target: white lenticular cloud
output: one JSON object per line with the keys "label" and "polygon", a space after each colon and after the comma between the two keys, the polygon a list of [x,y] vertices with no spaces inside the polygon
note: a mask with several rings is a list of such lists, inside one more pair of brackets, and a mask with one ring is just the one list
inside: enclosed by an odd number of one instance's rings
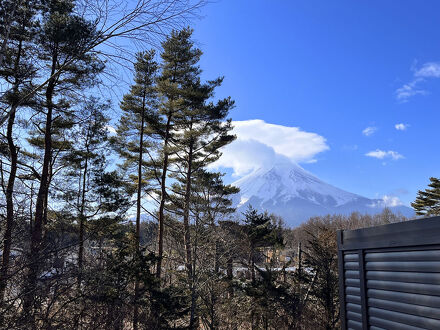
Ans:
{"label": "white lenticular cloud", "polygon": [[308,132],[304,131],[297,127],[292,127],[267,123],[262,120],[246,120],[244,121],[235,121],[232,123],[234,127],[233,132],[237,137],[237,140],[233,142],[224,149],[222,157],[211,166],[214,168],[232,168],[235,176],[241,176],[261,167],[270,165],[277,161],[286,160],[305,163],[311,163],[316,161],[315,156],[319,153],[329,149],[325,138],[315,133]]}
{"label": "white lenticular cloud", "polygon": [[395,125],[395,129],[398,130],[404,131],[405,130],[410,126],[409,124],[399,123]]}
{"label": "white lenticular cloud", "polygon": [[380,159],[384,159],[389,158],[395,160],[401,159],[405,157],[399,153],[395,151],[385,151],[378,149],[374,150],[376,151],[371,151],[365,154],[366,156],[375,158]]}
{"label": "white lenticular cloud", "polygon": [[369,127],[365,128],[362,132],[362,134],[366,136],[370,136],[374,134],[377,130],[377,127]]}

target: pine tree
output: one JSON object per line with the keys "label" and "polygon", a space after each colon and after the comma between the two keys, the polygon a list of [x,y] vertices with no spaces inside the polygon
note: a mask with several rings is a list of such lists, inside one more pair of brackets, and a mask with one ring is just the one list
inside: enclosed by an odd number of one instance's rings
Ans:
{"label": "pine tree", "polygon": [[5,58],[10,47],[9,43],[14,39],[14,26],[17,22],[17,19],[20,15],[20,11],[22,11],[23,7],[23,1],[5,0],[0,3],[0,67],[2,67],[4,63]]}
{"label": "pine tree", "polygon": [[440,179],[434,177],[430,177],[430,183],[427,189],[423,190],[424,191],[419,190],[416,199],[411,205],[415,210],[417,215],[428,216],[436,216],[440,215]]}
{"label": "pine tree", "polygon": [[15,222],[14,216],[14,190],[18,164],[18,149],[16,143],[16,136],[14,129],[17,113],[20,107],[27,106],[32,103],[32,99],[28,100],[27,104],[19,102],[21,95],[27,92],[32,86],[32,81],[35,77],[35,68],[31,60],[31,41],[35,35],[35,20],[36,6],[35,1],[20,2],[16,1],[10,2],[5,0],[1,5],[0,15],[3,19],[3,28],[1,32],[3,39],[0,58],[0,77],[9,85],[5,93],[2,97],[1,103],[8,109],[2,116],[7,117],[6,142],[8,151],[5,156],[9,161],[9,175],[5,194],[6,200],[6,224],[5,233],[3,239],[3,246],[2,263],[0,273],[0,306],[2,306],[7,283],[10,254],[12,243],[12,234]]}
{"label": "pine tree", "polygon": [[[32,225],[28,272],[23,307],[25,320],[32,329],[36,326],[35,314],[40,308],[39,302],[36,298],[36,286],[41,264],[41,252],[43,248],[43,235],[47,220],[47,209],[49,197],[49,188],[55,172],[53,171],[54,159],[60,154],[53,151],[67,150],[69,141],[65,141],[63,130],[72,128],[73,111],[77,95],[86,88],[92,86],[96,81],[96,77],[103,69],[103,64],[90,53],[84,52],[95,37],[94,25],[74,13],[74,3],[68,0],[46,0],[41,2],[41,26],[37,40],[39,63],[40,69],[38,73],[40,77],[47,77],[47,83],[39,98],[41,102],[33,107],[36,113],[34,120],[35,131],[41,133],[40,137],[34,135],[28,142],[41,145],[43,156],[39,177],[40,181],[36,198],[34,217]],[[54,141],[54,135],[58,135],[60,139]],[[73,64],[72,58],[76,59]]]}
{"label": "pine tree", "polygon": [[98,191],[98,187],[97,182],[104,172],[106,165],[107,144],[108,136],[107,126],[109,119],[105,116],[109,106],[107,103],[102,103],[95,97],[90,97],[84,104],[75,114],[76,123],[74,128],[69,132],[70,138],[75,141],[67,152],[62,156],[62,163],[65,168],[62,179],[58,186],[63,187],[60,196],[65,203],[67,211],[72,211],[78,223],[78,267],[77,284],[79,291],[81,288],[83,269],[85,232],[87,223],[94,218],[105,211],[100,203],[101,195]]}
{"label": "pine tree", "polygon": [[[275,248],[283,245],[283,238],[280,232],[278,225],[274,223],[272,217],[266,212],[260,213],[250,205],[244,214],[243,241],[245,250],[247,253],[248,273],[249,271],[251,283],[244,288],[248,296],[252,297],[250,309],[250,320],[252,328],[257,328],[260,318],[267,322],[267,315],[259,315],[258,310],[258,305],[266,307],[265,312],[267,312],[267,301],[268,296],[280,294],[281,296],[281,291],[275,294],[270,290],[275,289],[274,280],[274,273],[269,270],[261,271],[257,264],[264,256],[258,251],[262,248]],[[256,275],[256,271],[258,271],[262,280],[258,281]],[[263,292],[259,291],[263,288]]]}
{"label": "pine tree", "polygon": [[[193,276],[195,284],[195,291],[200,299],[198,308],[203,324],[208,325],[210,329],[216,329],[221,325],[221,320],[218,311],[221,304],[221,296],[224,295],[227,284],[222,273],[221,268],[226,269],[226,265],[227,261],[231,255],[224,236],[224,231],[220,228],[219,223],[230,217],[235,210],[232,206],[231,196],[240,190],[233,186],[224,184],[222,178],[224,174],[206,171],[205,169],[200,169],[194,176],[192,183],[193,185],[191,201],[191,212],[194,218],[194,223],[192,227],[193,253],[192,268],[193,266]],[[203,260],[203,262],[198,262],[198,260]],[[203,283],[201,286],[197,283]]]}
{"label": "pine tree", "polygon": [[178,94],[179,100],[178,110],[174,114],[174,137],[171,141],[173,162],[178,170],[173,172],[172,177],[178,180],[178,184],[172,189],[176,194],[173,200],[182,213],[184,230],[185,261],[192,298],[190,322],[190,327],[194,327],[196,320],[195,312],[196,296],[194,269],[194,262],[195,258],[192,254],[190,226],[190,214],[192,202],[193,179],[200,170],[206,167],[220,157],[220,149],[234,140],[234,136],[229,134],[232,127],[227,117],[234,104],[230,98],[222,99],[215,103],[210,100],[214,95],[215,89],[221,85],[223,78],[219,78],[203,83],[201,81],[201,71],[198,65],[202,51],[194,47],[191,37],[192,30],[186,29],[172,35],[169,41],[175,40],[171,45],[179,49],[176,44],[185,50],[187,55],[177,53],[178,57],[162,56],[165,61],[173,60],[172,64],[179,60],[186,59],[187,72],[181,84],[176,86],[173,93],[167,93],[166,88],[164,94],[167,100],[175,100]]}
{"label": "pine tree", "polygon": [[[135,64],[135,84],[131,86],[130,94],[125,94],[121,106],[123,113],[117,129],[117,136],[114,140],[114,144],[118,153],[124,160],[122,167],[124,171],[128,172],[133,183],[133,188],[136,192],[136,209],[135,258],[137,258],[140,251],[140,230],[142,199],[145,187],[146,176],[145,171],[147,164],[145,154],[148,154],[149,143],[148,142],[149,128],[147,124],[157,113],[157,94],[155,84],[156,76],[158,65],[155,61],[155,51],[151,50],[137,54],[137,61]],[[137,306],[139,290],[137,281],[135,282],[135,290],[133,328],[137,330],[138,322],[138,306]]]}
{"label": "pine tree", "polygon": [[169,37],[162,44],[163,49],[161,56],[163,62],[161,74],[158,78],[158,91],[161,96],[161,102],[158,115],[156,121],[151,122],[150,126],[155,129],[152,135],[158,136],[159,149],[157,153],[159,159],[153,162],[157,164],[156,174],[160,187],[158,193],[160,197],[158,213],[158,259],[156,275],[159,279],[161,278],[163,251],[165,212],[166,203],[171,201],[167,189],[167,180],[170,163],[170,155],[176,152],[177,148],[175,141],[176,130],[180,129],[176,125],[176,119],[185,102],[185,88],[190,80],[199,74],[199,68],[195,65],[198,61],[202,51],[193,48],[193,44],[190,39],[191,32],[188,28],[181,31],[173,31]]}
{"label": "pine tree", "polygon": [[244,214],[245,217],[244,222],[244,231],[248,247],[249,257],[248,265],[251,276],[252,283],[255,283],[256,278],[255,275],[255,266],[258,248],[263,247],[274,246],[278,244],[282,244],[282,240],[278,237],[276,228],[272,223],[271,217],[266,213],[261,213],[249,206],[248,210]]}

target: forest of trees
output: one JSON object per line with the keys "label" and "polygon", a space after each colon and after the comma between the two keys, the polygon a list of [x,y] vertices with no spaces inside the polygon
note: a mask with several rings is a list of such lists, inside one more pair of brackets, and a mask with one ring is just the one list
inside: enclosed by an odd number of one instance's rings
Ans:
{"label": "forest of trees", "polygon": [[[185,25],[204,2],[180,0],[135,1],[133,8],[109,1],[35,0],[2,0],[0,6],[0,254],[0,329],[337,329],[339,324],[335,229],[348,229],[406,220],[387,211],[377,216],[350,215],[314,218],[296,229],[285,228],[281,218],[251,209],[237,216],[229,199],[238,189],[222,182],[223,174],[208,169],[220,157],[222,148],[234,140],[230,116],[235,102],[229,97],[220,98],[214,93],[223,82],[222,76],[204,82],[199,62],[203,52],[193,44],[192,30]],[[118,100],[109,90],[120,82],[123,70],[133,72],[130,86]]]}

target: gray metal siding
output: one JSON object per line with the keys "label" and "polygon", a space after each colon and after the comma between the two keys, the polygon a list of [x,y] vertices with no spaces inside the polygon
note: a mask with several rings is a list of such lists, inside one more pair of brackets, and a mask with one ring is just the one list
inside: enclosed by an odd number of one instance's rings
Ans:
{"label": "gray metal siding", "polygon": [[[429,250],[425,251],[381,252],[365,253],[365,264],[367,284],[368,310],[369,324],[388,321],[395,322],[397,327],[408,326],[426,329],[440,329],[440,298],[438,285],[431,285],[440,282],[440,250]],[[428,289],[435,287],[434,293]]]}
{"label": "gray metal siding", "polygon": [[374,330],[389,329],[409,330],[426,329],[440,329],[440,217],[432,219],[418,220],[399,224],[395,224],[353,231],[343,231],[338,233],[338,243],[340,259],[340,270],[342,278],[340,282],[341,315],[343,315],[342,329],[370,329]]}
{"label": "gray metal siding", "polygon": [[362,314],[361,296],[360,281],[360,273],[359,256],[357,252],[355,253],[345,253],[344,256],[345,281],[345,299],[346,303],[345,312],[347,323],[348,329],[363,329]]}

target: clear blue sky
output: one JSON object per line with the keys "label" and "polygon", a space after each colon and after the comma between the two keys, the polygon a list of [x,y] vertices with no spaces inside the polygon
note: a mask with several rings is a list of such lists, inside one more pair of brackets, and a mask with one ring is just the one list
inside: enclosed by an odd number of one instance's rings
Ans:
{"label": "clear blue sky", "polygon": [[[202,12],[204,18],[194,23],[194,36],[204,53],[201,63],[206,79],[224,75],[224,84],[218,92],[218,96],[230,95],[237,101],[232,116],[234,120],[260,119],[268,123],[301,128],[303,131],[315,133],[325,138],[329,149],[315,154],[316,163],[301,163],[302,166],[322,179],[343,189],[369,197],[395,196],[407,205],[414,199],[418,189],[426,188],[429,176],[440,176],[440,148],[437,137],[440,114],[438,107],[440,99],[440,1],[311,1],[263,0],[243,1],[221,0],[205,7]],[[408,125],[405,130],[396,130],[395,125],[402,123]],[[369,126],[371,135],[362,133]]]}

